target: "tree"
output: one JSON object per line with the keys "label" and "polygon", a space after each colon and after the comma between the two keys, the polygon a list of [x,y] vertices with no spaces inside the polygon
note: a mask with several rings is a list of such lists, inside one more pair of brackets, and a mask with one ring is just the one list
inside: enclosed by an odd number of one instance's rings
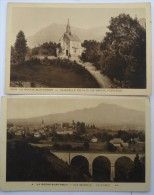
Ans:
{"label": "tree", "polygon": [[[90,62],[95,64],[93,65],[97,64],[97,63],[99,60],[101,52],[100,47],[100,43],[93,40],[85,40],[82,44],[82,45],[85,49],[86,50],[82,53],[81,58],[84,62]],[[98,66],[97,68],[99,68]]]}
{"label": "tree", "polygon": [[102,53],[102,57],[100,61],[102,73],[106,75],[112,79],[117,79],[117,80],[129,83],[130,87],[135,88],[146,88],[146,32],[144,28],[140,25],[138,20],[132,18],[128,15],[124,14],[120,14],[120,15],[114,18],[112,16],[109,27],[109,32],[107,32],[105,37],[101,45]]}
{"label": "tree", "polygon": [[83,147],[87,150],[89,150],[90,144],[89,146],[89,142],[84,142]]}
{"label": "tree", "polygon": [[82,134],[83,133],[87,132],[86,131],[85,123],[83,122],[77,122],[77,131]]}
{"label": "tree", "polygon": [[111,143],[109,142],[108,141],[107,146],[108,151],[113,152],[114,152],[118,149]]}
{"label": "tree", "polygon": [[145,180],[145,158],[142,158],[140,161],[139,156],[137,153],[133,163],[133,167],[130,174],[131,178],[131,181],[138,182],[144,182]]}
{"label": "tree", "polygon": [[34,47],[32,50],[32,55],[38,55],[53,56],[57,56],[57,50],[61,50],[61,47],[59,43],[57,44],[53,42],[46,42],[42,44],[37,47]]}
{"label": "tree", "polygon": [[19,31],[19,33],[17,35],[16,40],[14,45],[16,56],[17,63],[23,63],[25,61],[25,57],[27,52],[27,39],[26,41],[24,33],[23,31]]}
{"label": "tree", "polygon": [[15,49],[12,45],[11,48],[11,64],[14,64],[16,61],[16,54]]}

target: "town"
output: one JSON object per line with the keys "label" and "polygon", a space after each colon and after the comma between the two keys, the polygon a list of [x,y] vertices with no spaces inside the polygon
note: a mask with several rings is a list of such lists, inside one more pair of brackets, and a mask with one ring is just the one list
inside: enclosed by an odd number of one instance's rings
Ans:
{"label": "town", "polygon": [[128,130],[121,129],[117,130],[113,129],[99,128],[94,124],[86,124],[83,122],[74,122],[76,121],[69,122],[50,124],[46,124],[43,119],[38,125],[20,125],[8,123],[7,130],[7,136],[8,140],[20,140],[28,142],[30,145],[42,148],[46,148],[50,149],[54,151],[56,150],[61,151],[103,151],[110,152],[143,153],[145,152],[145,136],[143,131],[130,129]]}

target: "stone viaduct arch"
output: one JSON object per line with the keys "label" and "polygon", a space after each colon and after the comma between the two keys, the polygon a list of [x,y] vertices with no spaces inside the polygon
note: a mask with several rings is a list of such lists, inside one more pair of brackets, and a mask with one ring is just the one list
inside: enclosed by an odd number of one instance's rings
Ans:
{"label": "stone viaduct arch", "polygon": [[89,163],[87,158],[81,155],[76,155],[78,156],[73,157],[70,162],[70,164],[78,169],[78,171],[82,171],[80,172],[87,174],[89,173]]}
{"label": "stone viaduct arch", "polygon": [[58,151],[54,152],[50,151],[56,156],[69,164],[71,164],[72,159],[78,156],[86,158],[89,164],[89,172],[92,176],[93,174],[93,163],[97,158],[98,157],[102,157],[106,158],[110,166],[110,181],[114,181],[115,175],[115,164],[119,158],[124,157],[133,161],[136,155],[137,154],[129,154],[113,153],[100,153],[94,152],[96,153],[88,152],[56,152]]}
{"label": "stone viaduct arch", "polygon": [[122,180],[124,181],[128,181],[130,171],[133,165],[133,161],[129,158],[124,156],[123,157],[119,157],[115,162],[115,177],[116,181],[120,181]]}
{"label": "stone viaduct arch", "polygon": [[102,181],[102,182],[105,181],[107,182],[108,181],[109,183],[110,179],[111,171],[110,166],[111,168],[111,163],[109,159],[107,157],[103,156],[99,156],[95,158],[92,163],[92,172],[94,180],[99,182]]}

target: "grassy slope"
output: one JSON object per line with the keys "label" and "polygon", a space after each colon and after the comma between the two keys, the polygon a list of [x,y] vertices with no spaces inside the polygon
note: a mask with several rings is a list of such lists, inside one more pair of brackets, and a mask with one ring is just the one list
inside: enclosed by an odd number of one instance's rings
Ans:
{"label": "grassy slope", "polygon": [[99,86],[96,80],[91,76],[89,72],[81,67],[80,70],[73,69],[72,67],[68,68],[66,68],[61,66],[51,65],[47,66],[43,65],[33,66],[20,65],[16,65],[11,67],[11,81],[24,81],[37,82],[48,87],[54,88],[58,87],[63,88],[98,88]]}
{"label": "grassy slope", "polygon": [[52,154],[43,149],[35,148],[34,148],[26,143],[18,141],[19,142],[11,142],[7,144],[7,167],[6,180],[9,181],[70,181],[74,180],[75,181],[79,181],[80,179],[78,172],[73,169],[67,164]]}

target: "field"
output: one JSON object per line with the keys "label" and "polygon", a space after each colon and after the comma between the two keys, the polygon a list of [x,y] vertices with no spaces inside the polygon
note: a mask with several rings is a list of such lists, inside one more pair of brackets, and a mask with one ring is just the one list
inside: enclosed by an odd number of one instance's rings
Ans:
{"label": "field", "polygon": [[[11,65],[11,70],[10,81],[13,88],[13,83],[17,83],[18,87],[39,87],[60,88],[98,88],[99,86],[97,82],[87,70],[76,63],[70,62],[67,60],[59,64],[52,60],[49,61],[41,63],[36,61],[35,60],[33,64],[28,63],[16,65]],[[27,86],[22,84],[23,83],[29,83]],[[64,64],[67,63],[69,64]]]}
{"label": "field", "polygon": [[[106,142],[92,143],[91,142],[87,145],[89,145],[88,148],[86,147],[84,142],[73,142],[69,141],[65,142],[61,141],[58,142],[58,141],[55,142],[56,146],[57,144],[61,147],[58,148],[58,150],[64,150],[66,146],[66,151],[70,149],[70,150],[79,151],[88,151],[86,150],[91,151],[108,151],[107,148],[107,144]],[[69,147],[70,146],[72,147]]]}

